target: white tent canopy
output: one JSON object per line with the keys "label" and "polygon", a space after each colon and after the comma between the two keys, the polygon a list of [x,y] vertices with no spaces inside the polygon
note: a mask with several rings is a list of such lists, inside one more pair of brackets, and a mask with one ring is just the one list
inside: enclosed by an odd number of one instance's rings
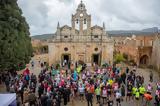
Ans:
{"label": "white tent canopy", "polygon": [[9,106],[12,102],[16,100],[16,93],[12,93],[10,94],[0,94],[0,106]]}

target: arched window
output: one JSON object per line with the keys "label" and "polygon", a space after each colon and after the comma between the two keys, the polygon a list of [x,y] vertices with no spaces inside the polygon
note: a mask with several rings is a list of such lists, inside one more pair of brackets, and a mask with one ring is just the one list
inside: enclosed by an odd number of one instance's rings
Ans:
{"label": "arched window", "polygon": [[83,30],[87,29],[87,19],[86,18],[82,21],[84,21],[83,24]]}
{"label": "arched window", "polygon": [[84,24],[86,24],[86,19],[84,19]]}
{"label": "arched window", "polygon": [[78,19],[76,19],[76,23],[78,24]]}
{"label": "arched window", "polygon": [[80,19],[76,19],[75,22],[75,27],[78,31],[79,29],[79,23],[80,25],[79,20]]}
{"label": "arched window", "polygon": [[81,8],[83,7],[82,3],[81,6],[80,4]]}

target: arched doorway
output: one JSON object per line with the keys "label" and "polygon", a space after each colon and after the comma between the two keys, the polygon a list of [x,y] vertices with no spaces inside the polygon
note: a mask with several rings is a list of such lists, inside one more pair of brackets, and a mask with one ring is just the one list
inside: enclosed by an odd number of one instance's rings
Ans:
{"label": "arched doorway", "polygon": [[100,54],[92,54],[92,63],[94,63],[98,65],[100,65],[100,63],[101,59]]}
{"label": "arched doorway", "polygon": [[143,65],[148,65],[149,61],[149,57],[146,55],[142,55],[144,56],[141,56],[140,60],[140,64]]}
{"label": "arched doorway", "polygon": [[61,55],[61,61],[63,66],[68,64],[70,62],[71,58],[71,54],[69,54],[65,53]]}

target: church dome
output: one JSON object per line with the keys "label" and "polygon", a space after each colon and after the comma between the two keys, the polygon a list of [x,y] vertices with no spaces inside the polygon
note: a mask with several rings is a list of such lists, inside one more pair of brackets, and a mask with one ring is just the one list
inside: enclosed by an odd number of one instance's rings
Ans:
{"label": "church dome", "polygon": [[81,0],[81,2],[78,6],[78,10],[87,10],[85,9],[85,5]]}

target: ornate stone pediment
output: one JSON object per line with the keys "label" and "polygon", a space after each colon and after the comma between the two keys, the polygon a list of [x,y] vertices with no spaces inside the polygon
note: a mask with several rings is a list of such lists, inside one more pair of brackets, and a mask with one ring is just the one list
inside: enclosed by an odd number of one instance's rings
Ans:
{"label": "ornate stone pediment", "polygon": [[63,25],[65,26],[61,27],[61,30],[66,29],[72,30],[71,29],[71,27],[67,25]]}
{"label": "ornate stone pediment", "polygon": [[94,26],[90,28],[93,30],[96,29],[104,30],[102,29],[104,28],[97,25]]}

